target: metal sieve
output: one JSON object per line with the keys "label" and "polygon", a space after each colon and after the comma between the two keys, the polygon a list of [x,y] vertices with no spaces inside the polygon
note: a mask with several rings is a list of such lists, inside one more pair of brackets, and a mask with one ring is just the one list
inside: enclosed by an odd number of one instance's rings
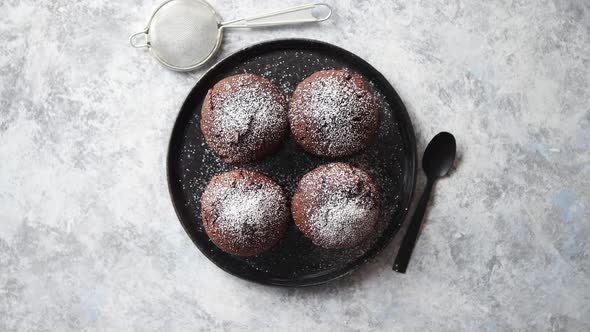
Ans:
{"label": "metal sieve", "polygon": [[[167,0],[154,10],[145,29],[130,36],[130,45],[136,48],[148,48],[156,59],[168,68],[177,71],[189,71],[200,67],[212,57],[218,49],[222,41],[223,29],[228,28],[249,28],[324,21],[331,16],[332,10],[328,4],[322,3],[308,4],[252,17],[223,22],[213,7],[203,0]],[[143,35],[143,41],[140,40]]]}

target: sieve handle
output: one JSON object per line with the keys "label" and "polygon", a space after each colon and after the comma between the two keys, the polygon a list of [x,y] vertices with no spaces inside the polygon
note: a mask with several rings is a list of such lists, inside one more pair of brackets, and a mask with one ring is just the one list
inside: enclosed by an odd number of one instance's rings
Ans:
{"label": "sieve handle", "polygon": [[332,15],[332,9],[328,4],[322,3],[315,3],[293,7],[278,11],[247,18],[234,20],[221,23],[221,28],[249,28],[271,26],[325,21]]}
{"label": "sieve handle", "polygon": [[[132,47],[136,48],[140,48],[149,47],[149,43],[147,41],[147,37],[148,31],[146,28],[145,30],[132,34],[129,38],[129,42]],[[139,35],[143,35],[143,43],[138,44],[137,41]]]}

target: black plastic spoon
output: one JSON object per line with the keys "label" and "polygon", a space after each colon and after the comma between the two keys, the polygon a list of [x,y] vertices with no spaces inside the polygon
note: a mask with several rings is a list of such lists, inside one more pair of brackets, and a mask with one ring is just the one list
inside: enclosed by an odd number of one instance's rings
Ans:
{"label": "black plastic spoon", "polygon": [[454,136],[447,132],[441,132],[432,139],[426,148],[423,156],[422,165],[427,177],[426,187],[417,206],[407,231],[403,239],[393,266],[393,270],[401,273],[405,273],[415,245],[430,196],[433,187],[436,180],[446,175],[452,166],[456,155],[456,142]]}

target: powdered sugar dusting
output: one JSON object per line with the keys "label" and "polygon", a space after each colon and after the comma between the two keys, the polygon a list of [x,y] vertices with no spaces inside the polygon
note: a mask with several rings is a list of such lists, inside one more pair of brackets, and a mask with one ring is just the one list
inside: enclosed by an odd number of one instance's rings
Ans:
{"label": "powdered sugar dusting", "polygon": [[224,79],[215,85],[210,95],[209,114],[203,117],[204,125],[208,126],[210,134],[207,138],[209,144],[219,155],[231,162],[242,160],[250,161],[259,158],[265,147],[277,145],[282,138],[287,126],[287,113],[284,99],[280,93],[271,83],[260,77],[250,74],[241,74]]}
{"label": "powdered sugar dusting", "polygon": [[350,199],[345,197],[332,197],[329,201],[318,209],[312,216],[309,221],[312,231],[316,233],[318,237],[322,239],[326,246],[333,247],[347,247],[350,243],[354,243],[358,242],[358,238],[364,238],[372,227],[367,227],[370,225],[367,221],[376,219],[379,212],[375,209],[370,207],[365,200],[357,198]]}
{"label": "powdered sugar dusting", "polygon": [[[365,172],[342,163],[334,163],[321,166],[305,175],[300,182],[296,200],[303,202],[300,207],[304,209],[304,232],[308,231],[311,239],[318,245],[328,248],[345,248],[353,246],[365,238],[373,229],[379,214],[377,190],[371,179]],[[295,220],[299,226],[302,221]]]}
{"label": "powdered sugar dusting", "polygon": [[306,149],[315,154],[329,156],[338,156],[347,155],[358,151],[366,147],[377,128],[378,111],[374,101],[366,85],[358,75],[347,70],[330,70],[317,72],[301,83],[294,93],[290,107],[291,126],[295,136]]}
{"label": "powdered sugar dusting", "polygon": [[242,215],[250,216],[251,221],[257,224],[264,222],[263,214],[261,211],[265,210],[264,203],[270,201],[264,200],[273,195],[266,195],[269,193],[262,191],[256,191],[234,190],[234,193],[228,195],[232,199],[226,199],[221,202],[219,209],[219,214],[222,218],[219,221],[222,229],[236,227],[226,227],[227,225],[232,226],[237,223],[242,219]]}
{"label": "powdered sugar dusting", "polygon": [[[282,230],[288,216],[288,210],[286,204],[286,199],[281,190],[277,185],[269,181],[265,181],[251,176],[253,172],[243,171],[233,171],[215,177],[203,195],[203,205],[207,207],[206,212],[215,225],[216,230],[220,236],[231,241],[232,245],[240,247],[249,246],[257,247],[269,239],[276,238],[276,234]],[[240,174],[236,179],[235,174]]]}

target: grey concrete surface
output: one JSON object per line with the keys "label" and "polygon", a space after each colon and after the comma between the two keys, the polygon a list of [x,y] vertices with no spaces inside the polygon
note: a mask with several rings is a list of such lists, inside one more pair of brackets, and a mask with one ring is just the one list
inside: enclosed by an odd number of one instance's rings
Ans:
{"label": "grey concrete surface", "polygon": [[[128,47],[127,36],[142,28],[156,1],[60,1],[2,0],[0,8],[0,331],[186,331],[190,330],[331,331],[590,331],[590,2],[583,0],[506,0],[332,1],[335,16],[324,24],[255,31],[229,31],[218,59],[255,42],[284,37],[306,37],[330,42],[354,52],[378,68],[398,90],[413,119],[421,152],[432,135],[444,129],[457,135],[460,158],[453,176],[438,183],[432,207],[407,275],[393,274],[390,267],[399,238],[378,258],[353,275],[330,285],[311,289],[277,289],[238,280],[215,267],[193,245],[177,221],[168,196],[165,172],[166,144],[180,104],[204,71],[183,74],[167,71],[145,52]],[[303,2],[294,0],[278,1],[212,1],[226,20]]]}

